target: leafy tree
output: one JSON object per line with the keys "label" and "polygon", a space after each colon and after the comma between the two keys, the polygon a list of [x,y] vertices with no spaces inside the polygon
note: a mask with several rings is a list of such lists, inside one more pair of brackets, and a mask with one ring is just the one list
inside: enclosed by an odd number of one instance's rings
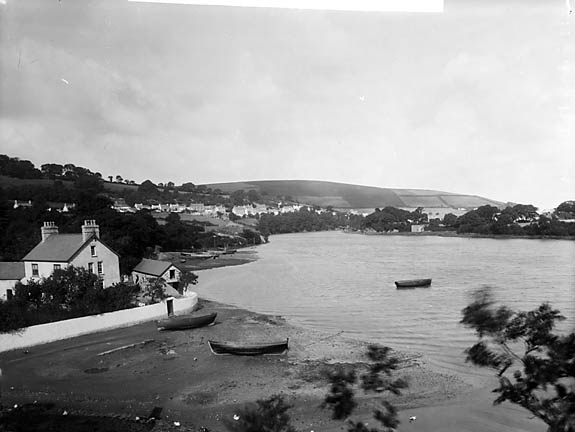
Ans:
{"label": "leafy tree", "polygon": [[[348,432],[380,432],[378,428],[368,428],[363,422],[350,420],[350,417],[357,405],[354,399],[354,391],[352,386],[356,384],[358,378],[354,370],[347,371],[341,368],[327,375],[330,382],[330,389],[328,394],[325,398],[322,407],[330,407],[332,411],[332,418],[339,420],[347,419],[348,427]],[[391,348],[373,344],[368,347],[367,356],[371,362],[366,373],[361,376],[361,388],[366,392],[374,392],[380,394],[387,392],[397,395],[401,394],[401,390],[409,386],[404,379],[392,379],[392,373],[399,367],[399,360],[391,355]],[[374,409],[373,418],[379,422],[383,432],[392,432],[399,425],[399,421],[396,408],[388,401],[382,399],[380,408]]]}
{"label": "leafy tree", "polygon": [[185,270],[181,272],[179,281],[182,289],[185,293],[189,285],[196,285],[198,282],[198,276],[194,273],[190,271],[186,270]]}
{"label": "leafy tree", "polygon": [[575,214],[575,201],[566,201],[562,203],[556,208],[556,212],[564,212],[568,213]]}
{"label": "leafy tree", "polygon": [[187,192],[195,192],[196,188],[194,184],[191,182],[185,182],[187,183],[183,183],[179,188],[180,191]]}
{"label": "leafy tree", "polygon": [[[499,387],[493,391],[499,394],[493,403],[498,404],[507,401],[522,406],[548,425],[548,432],[575,432],[575,333],[562,335],[553,332],[557,322],[564,319],[558,310],[553,309],[547,302],[528,312],[515,312],[504,306],[496,307],[491,290],[486,288],[477,291],[472,302],[463,310],[461,323],[475,330],[479,340],[476,344],[466,350],[467,360],[478,366],[495,369],[499,378]],[[523,349],[519,349],[521,341]]]}
{"label": "leafy tree", "polygon": [[149,278],[144,288],[142,294],[149,299],[151,303],[157,303],[161,301],[167,297],[165,290],[165,281],[161,278]]}
{"label": "leafy tree", "polygon": [[257,202],[261,202],[261,197],[257,190],[252,189],[248,191],[246,197],[248,201],[253,203]]}
{"label": "leafy tree", "polygon": [[256,408],[248,408],[240,411],[238,420],[226,420],[224,423],[228,430],[235,432],[296,432],[296,430],[291,424],[290,416],[287,412],[292,406],[286,403],[281,395],[274,395],[267,399],[258,400]]}
{"label": "leafy tree", "polygon": [[457,221],[457,216],[452,213],[447,213],[443,218],[443,222],[444,226],[449,227],[454,227]]}
{"label": "leafy tree", "polygon": [[230,199],[232,204],[235,205],[243,205],[246,199],[247,199],[245,191],[242,189],[238,190],[237,190],[230,194]]}

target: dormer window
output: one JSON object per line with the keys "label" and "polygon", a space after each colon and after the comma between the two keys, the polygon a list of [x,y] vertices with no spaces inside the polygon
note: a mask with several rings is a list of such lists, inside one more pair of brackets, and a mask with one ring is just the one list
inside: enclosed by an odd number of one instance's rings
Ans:
{"label": "dormer window", "polygon": [[95,245],[91,245],[90,248],[91,252],[91,256],[94,257],[96,256],[96,247]]}

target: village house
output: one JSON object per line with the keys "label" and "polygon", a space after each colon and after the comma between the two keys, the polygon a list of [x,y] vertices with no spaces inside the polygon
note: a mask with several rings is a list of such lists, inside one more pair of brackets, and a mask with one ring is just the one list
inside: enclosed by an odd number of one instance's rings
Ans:
{"label": "village house", "polygon": [[204,204],[202,203],[190,203],[187,207],[187,211],[188,211],[192,213],[196,213],[200,214],[204,212],[205,208]]}
{"label": "village house", "polygon": [[22,207],[23,208],[31,208],[32,206],[32,202],[31,200],[25,201],[14,200],[13,208],[15,209],[18,208]]}
{"label": "village house", "polygon": [[159,278],[164,280],[166,284],[177,290],[179,289],[180,278],[182,271],[177,266],[170,262],[143,258],[137,265],[132,272],[132,280],[142,288],[143,288],[147,285],[149,280]]}
{"label": "village house", "polygon": [[85,220],[81,234],[60,234],[57,226],[52,222],[45,222],[41,229],[42,241],[23,258],[25,273],[25,280],[36,280],[49,277],[55,270],[64,268],[68,266],[82,267],[97,275],[100,279],[104,287],[108,287],[120,281],[119,258],[117,253],[101,241],[99,227],[94,220]]}
{"label": "village house", "polygon": [[414,233],[421,233],[425,231],[425,225],[423,224],[412,224],[411,227],[411,232]]}
{"label": "village house", "polygon": [[0,262],[0,300],[10,300],[14,294],[15,285],[20,282],[25,278],[24,262]]}

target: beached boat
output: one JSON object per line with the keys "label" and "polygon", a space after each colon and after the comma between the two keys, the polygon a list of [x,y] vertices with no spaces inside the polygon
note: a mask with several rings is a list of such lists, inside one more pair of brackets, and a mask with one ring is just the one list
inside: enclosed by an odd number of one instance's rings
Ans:
{"label": "beached boat", "polygon": [[209,259],[214,258],[214,254],[207,252],[183,252],[182,251],[181,256],[192,259]]}
{"label": "beached boat", "polygon": [[430,278],[428,279],[423,279],[405,280],[395,281],[396,288],[398,289],[411,288],[424,287],[428,287],[431,285],[432,279]]}
{"label": "beached boat", "polygon": [[213,354],[220,355],[241,355],[246,356],[269,355],[277,355],[285,353],[288,349],[289,338],[282,342],[260,343],[251,343],[241,344],[213,341],[209,340],[208,344]]}
{"label": "beached boat", "polygon": [[216,312],[205,315],[199,316],[184,315],[178,316],[174,316],[158,321],[157,324],[158,330],[178,330],[191,329],[206,326],[211,324],[215,321],[217,314]]}

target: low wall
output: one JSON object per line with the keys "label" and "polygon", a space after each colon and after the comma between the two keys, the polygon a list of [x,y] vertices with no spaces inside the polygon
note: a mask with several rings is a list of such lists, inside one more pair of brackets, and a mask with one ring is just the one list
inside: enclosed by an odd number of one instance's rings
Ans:
{"label": "low wall", "polygon": [[[28,327],[17,333],[0,334],[0,352],[23,348],[92,333],[133,325],[144,322],[167,317],[167,304],[164,300],[161,303],[97,315],[78,318]],[[198,297],[195,292],[187,292],[186,297],[173,299],[173,309],[175,315],[190,312],[197,303]]]}

